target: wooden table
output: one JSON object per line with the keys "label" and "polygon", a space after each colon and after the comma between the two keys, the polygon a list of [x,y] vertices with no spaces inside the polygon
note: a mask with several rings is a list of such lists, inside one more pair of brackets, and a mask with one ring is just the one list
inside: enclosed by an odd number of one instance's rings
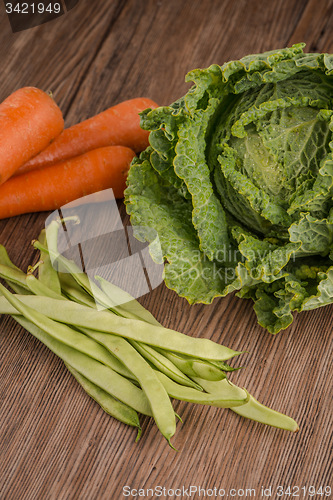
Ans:
{"label": "wooden table", "polygon": [[[333,485],[332,365],[333,349],[332,306],[299,315],[290,328],[274,337],[259,327],[250,302],[230,296],[207,305],[192,306],[162,285],[139,300],[165,325],[195,336],[204,336],[239,350],[250,351],[240,359],[245,368],[230,377],[237,385],[244,386],[263,403],[294,417],[300,425],[300,432],[296,435],[245,420],[230,411],[175,402],[175,409],[185,422],[179,423],[174,442],[180,453],[173,451],[159,433],[150,418],[141,418],[143,434],[139,442],[135,443],[136,431],[108,417],[83,391],[56,356],[7,317],[1,317],[0,418],[0,498],[8,500],[121,499],[126,485],[132,489],[165,488],[161,498],[181,498],[166,490],[193,487],[224,489],[228,497],[240,498],[252,487],[262,499],[262,488],[270,488],[275,499],[279,485],[303,498],[303,487]],[[190,70],[303,41],[307,43],[307,51],[333,52],[333,2],[329,0],[236,0],[80,0],[79,4],[67,14],[39,27],[13,34],[1,2],[0,7],[1,100],[19,87],[31,85],[53,92],[69,126],[123,100],[144,95],[163,105],[172,102],[185,93],[190,85],[184,83],[185,74]],[[24,269],[36,258],[30,243],[44,226],[47,213],[25,215],[0,222],[0,243],[5,245],[13,261]],[[192,498],[205,498],[192,490]],[[148,498],[157,498],[148,492]]]}

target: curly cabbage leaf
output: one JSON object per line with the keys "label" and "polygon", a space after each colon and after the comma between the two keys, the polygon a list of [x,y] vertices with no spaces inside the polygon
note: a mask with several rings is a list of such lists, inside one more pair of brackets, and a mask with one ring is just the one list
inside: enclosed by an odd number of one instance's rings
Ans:
{"label": "curly cabbage leaf", "polygon": [[[211,303],[213,299],[235,291],[239,297],[251,298],[260,324],[274,334],[291,324],[294,312],[313,309],[333,302],[333,59],[330,54],[308,54],[303,52],[304,44],[296,44],[289,48],[244,57],[240,60],[191,71],[185,80],[195,82],[186,95],[171,105],[141,112],[141,127],[150,131],[150,147],[133,163],[129,173],[125,201],[133,226],[140,227],[138,238],[153,242],[152,230],[158,233],[165,265],[164,278],[167,286],[192,303]],[[151,244],[150,251],[153,258],[161,258]]]}

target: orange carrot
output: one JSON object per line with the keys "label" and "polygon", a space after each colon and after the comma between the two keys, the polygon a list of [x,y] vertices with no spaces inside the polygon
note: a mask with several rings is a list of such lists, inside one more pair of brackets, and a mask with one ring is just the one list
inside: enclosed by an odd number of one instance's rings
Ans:
{"label": "orange carrot", "polygon": [[22,174],[34,169],[52,165],[52,164],[72,158],[94,149],[114,145],[120,145],[128,147],[132,149],[137,153],[143,151],[148,145],[148,138],[149,132],[145,131],[140,128],[140,119],[138,113],[148,108],[156,108],[158,104],[147,98],[135,98],[118,104],[95,116],[89,119],[64,130],[60,136],[44,151],[35,158],[24,165],[16,174]]}
{"label": "orange carrot", "polygon": [[16,91],[4,100],[0,105],[0,184],[4,183],[16,171],[29,160],[46,148],[62,131],[64,127],[64,122],[61,111],[51,97],[41,90],[33,87],[25,87]]}
{"label": "orange carrot", "polygon": [[10,179],[0,187],[0,219],[31,212],[55,210],[68,203],[81,197],[103,190],[112,188],[116,198],[122,198],[125,187],[125,182],[130,163],[135,154],[131,149],[121,146],[112,146],[94,150],[72,159],[58,164],[14,177]]}

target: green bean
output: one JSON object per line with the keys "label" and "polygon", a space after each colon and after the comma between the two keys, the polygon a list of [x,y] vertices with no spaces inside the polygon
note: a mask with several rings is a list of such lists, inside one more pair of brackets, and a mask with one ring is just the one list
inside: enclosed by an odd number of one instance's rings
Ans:
{"label": "green bean", "polygon": [[[114,287],[112,291],[113,299],[110,299],[110,287],[108,287],[108,293],[104,293],[104,291],[97,287],[93,282],[89,280],[88,276],[79,269],[74,262],[67,259],[58,252],[57,245],[59,227],[62,221],[58,220],[53,220],[46,230],[47,240],[47,246],[41,242],[32,241],[35,248],[39,248],[41,252],[48,252],[50,256],[66,269],[73,277],[79,285],[101,305],[106,308],[111,310],[117,314],[123,314],[118,311],[118,299],[114,300],[115,294],[121,294],[122,298],[133,299],[130,295],[117,287]],[[137,319],[136,315],[125,306],[120,309],[124,309],[131,318]],[[78,223],[80,222],[78,216],[74,216],[63,219],[63,221],[74,220]],[[141,313],[148,317],[150,313],[140,306],[141,307],[136,306],[137,310],[141,308]],[[150,317],[150,321],[154,324],[158,324],[151,314]]]}
{"label": "green bean", "polygon": [[167,376],[180,384],[193,388],[197,390],[202,391],[201,387],[189,378],[180,370],[166,357],[161,354],[157,351],[149,346],[140,342],[130,341],[135,349],[143,356],[153,365]]}
{"label": "green bean", "polygon": [[[154,350],[150,347],[144,344],[139,343],[132,341],[132,346],[147,358],[160,369],[166,373],[170,377],[182,384],[202,390],[199,386],[185,375],[172,363],[164,356]],[[114,292],[119,290],[119,294],[123,293],[132,298],[131,296],[117,287],[113,287],[110,283],[96,276],[96,278],[101,280],[112,287],[112,291]],[[128,313],[128,311],[124,311],[119,308],[119,313],[125,313],[127,317],[131,317],[134,315]],[[144,312],[145,311],[149,314],[142,306],[140,306]],[[107,287],[108,294],[110,291],[110,287]],[[83,332],[86,330],[78,328]],[[108,297],[112,300],[112,297]],[[158,325],[160,324],[156,322]]]}
{"label": "green bean", "polygon": [[59,272],[58,274],[62,289],[65,294],[69,299],[81,304],[96,309],[96,303],[94,299],[82,288],[72,276],[71,274]]}
{"label": "green bean", "polygon": [[[17,272],[25,276],[23,272],[16,266],[12,263],[4,246],[0,244],[0,264]],[[17,281],[17,274],[15,274],[14,281],[3,276],[3,278],[5,281],[11,288],[14,292],[23,295],[29,295],[31,292],[20,282],[19,284]],[[7,269],[6,272],[7,276],[9,276],[9,269]]]}
{"label": "green bean", "polygon": [[0,278],[4,279],[6,282],[8,281],[10,285],[14,284],[18,286],[26,291],[30,291],[29,290],[26,284],[26,274],[24,273],[20,270],[16,270],[15,268],[2,264],[0,264]]}
{"label": "green bean", "polygon": [[[147,345],[132,341],[132,346],[153,363],[156,366],[170,377],[180,383],[197,389],[202,390],[199,386],[185,375],[165,357]],[[152,315],[146,310],[126,292],[97,276],[95,278],[101,281],[102,286],[110,299],[111,300],[115,298],[115,296],[110,296],[111,292],[121,298],[122,300],[130,298],[132,302],[136,302],[141,307],[137,309],[141,312],[144,311],[154,319]],[[121,314],[126,315],[125,317],[137,317],[128,311],[128,310],[116,307],[117,311]],[[155,324],[159,325],[159,323],[155,321]],[[84,332],[84,329],[79,329]]]}
{"label": "green bean", "polygon": [[94,384],[89,380],[78,372],[67,363],[65,363],[66,367],[72,374],[88,395],[96,401],[106,413],[118,420],[128,425],[133,426],[138,428],[138,435],[136,440],[139,439],[141,432],[141,428],[138,416],[135,410],[119,401],[99,387]]}
{"label": "green bean", "polygon": [[[180,383],[197,389],[202,390],[199,386],[185,375],[165,357],[158,353],[153,349],[148,346],[133,341],[132,344],[137,350],[151,361],[169,376]],[[112,292],[117,291],[123,299],[128,296],[133,300],[131,296],[119,288],[112,285],[108,282],[97,276],[96,275],[96,279],[99,279],[112,287]],[[125,313],[127,317],[136,317],[133,315],[128,313],[128,311],[119,308],[119,313]],[[143,311],[144,311],[150,315],[144,308],[140,305]],[[86,330],[80,327],[79,330],[84,332]],[[74,280],[71,275],[66,275],[70,277],[70,280]],[[109,295],[110,287],[106,287]],[[82,290],[85,295],[87,293]],[[111,300],[113,298],[108,295]],[[155,323],[159,325],[156,321]]]}
{"label": "green bean", "polygon": [[237,371],[243,368],[244,367],[239,367],[235,368],[230,366],[226,363],[222,361],[211,361],[210,363],[217,367],[226,372],[232,372]]}
{"label": "green bean", "polygon": [[139,382],[149,401],[153,416],[157,426],[170,445],[172,446],[170,440],[176,430],[176,426],[174,412],[170,399],[162,384],[156,375],[156,371],[152,369],[142,356],[125,340],[118,336],[99,332],[85,328],[84,332],[92,338],[103,345],[127,367],[131,370]]}
{"label": "green bean", "polygon": [[66,301],[67,299],[60,294],[59,294],[53,290],[55,289],[50,288],[40,280],[39,280],[32,274],[28,273],[26,277],[26,283],[30,291],[36,295],[41,296],[45,296],[53,298],[57,300],[62,300]]}
{"label": "green bean", "polygon": [[[189,358],[156,348],[148,347],[149,352],[143,350],[141,346],[145,345],[132,341],[133,346],[151,362],[165,374],[177,382],[183,383],[180,379],[176,379],[174,375],[178,367],[178,376],[180,372],[184,378],[184,374],[191,376],[198,376],[210,380],[221,380],[227,377],[222,370],[231,371],[235,371],[225,363],[221,361],[217,361],[212,363],[198,359]],[[137,301],[130,295],[99,276],[95,276],[95,279],[99,280],[103,290],[111,300],[128,301],[125,305],[126,309],[122,306],[117,309],[124,317],[130,318],[134,315],[139,319],[155,325],[161,326],[149,312]],[[168,373],[166,366],[166,359],[171,363],[171,371]],[[200,386],[195,388],[201,390]],[[184,385],[190,385],[186,382]],[[158,356],[162,356],[161,360]]]}
{"label": "green bean", "polygon": [[199,378],[195,378],[194,380],[203,386],[205,390],[211,394],[221,395],[221,396],[230,394],[230,391],[238,391],[239,394],[243,393],[247,393],[249,398],[247,403],[244,406],[235,408],[235,407],[229,408],[233,411],[241,416],[261,423],[293,432],[297,432],[299,429],[298,425],[292,418],[280,413],[265,406],[260,403],[244,389],[243,390],[226,380],[223,380],[219,382],[209,382]]}
{"label": "green bean", "polygon": [[[45,228],[45,239],[43,244],[49,249],[52,248],[57,249],[58,235],[60,226],[62,226],[62,222],[65,222],[63,219],[63,221],[59,218],[56,220],[52,220],[50,224]],[[79,223],[79,219],[77,216],[75,224]]]}
{"label": "green bean", "polygon": [[148,400],[143,391],[105,365],[81,352],[60,342],[54,338],[45,331],[34,324],[29,320],[22,316],[14,315],[14,319],[28,331],[38,339],[60,358],[93,383],[114,397],[135,410],[145,415],[152,416],[152,414]]}
{"label": "green bean", "polygon": [[[154,325],[161,326],[149,312],[137,301],[129,294],[111,283],[98,276],[94,276],[100,283],[103,290],[112,302],[116,303],[116,301],[121,302],[121,306],[116,306],[115,308],[123,317],[142,320]],[[196,384],[190,379],[169,360],[155,349],[145,344],[134,341],[130,341],[134,348],[140,353],[156,367],[172,379],[186,386],[192,387],[198,390],[202,390],[202,388]]]}
{"label": "green bean", "polygon": [[5,265],[9,266],[7,267],[16,268],[18,271],[19,269],[18,267],[13,264],[8,255],[8,253],[6,249],[3,245],[0,244],[0,264]]}
{"label": "green bean", "polygon": [[[176,379],[162,368],[165,366],[165,357],[172,363],[174,373],[174,368],[178,368],[179,372],[191,376],[198,376],[210,380],[221,380],[227,377],[222,370],[230,371],[234,370],[225,363],[218,361],[211,363],[198,359],[194,359],[178,356],[172,353],[154,348],[149,347],[151,357],[147,357],[154,365],[160,368],[162,372],[177,382],[182,383],[181,381]],[[109,282],[98,276],[95,276],[95,279],[99,280],[103,290],[108,296],[113,301],[119,300],[128,301],[126,304],[122,304],[117,310],[125,317],[130,318],[134,316],[151,324],[161,326],[161,324],[137,301],[130,295]],[[163,355],[162,362],[159,366],[156,359],[159,355]],[[133,343],[134,347],[140,350],[137,343]],[[143,355],[144,353],[140,351]]]}
{"label": "green bean", "polygon": [[[123,376],[129,378],[135,378],[131,372],[127,369],[101,345],[85,335],[73,329],[68,326],[54,321],[48,318],[41,313],[24,304],[14,296],[0,284],[0,291],[12,306],[12,310],[6,314],[16,314],[20,313],[32,322],[57,340],[97,360]],[[58,299],[53,307],[57,308],[62,307],[65,302],[60,302]],[[41,301],[44,297],[39,296],[31,296]]]}
{"label": "green bean", "polygon": [[19,268],[15,265],[13,263],[9,257],[7,252],[4,246],[0,244],[0,264],[1,264],[16,270],[19,271],[24,274],[21,270],[20,268]]}
{"label": "green bean", "polygon": [[174,398],[180,400],[199,404],[208,405],[224,408],[230,408],[244,405],[248,399],[246,394],[242,397],[238,397],[236,393],[226,397],[221,396],[218,394],[212,394],[204,393],[194,389],[178,384],[169,378],[163,373],[156,371],[159,378],[169,395]]}
{"label": "green bean", "polygon": [[[121,375],[129,379],[136,381],[136,377],[115,357],[111,353],[100,350],[99,344],[97,344],[97,350],[92,351],[91,355],[100,361],[108,366]],[[68,299],[58,294],[43,284],[32,275],[28,274],[27,279],[28,285],[35,295],[40,295],[67,301]],[[82,351],[87,353],[86,350]],[[86,347],[83,344],[82,347]],[[88,353],[90,355],[89,350]],[[99,355],[99,357],[95,356]]]}
{"label": "green bean", "polygon": [[17,294],[22,295],[31,295],[31,291],[29,290],[27,290],[16,283],[5,279],[5,281],[10,288]]}
{"label": "green bean", "polygon": [[225,379],[220,381],[210,381],[197,377],[193,377],[193,381],[194,380],[203,387],[206,392],[212,394],[216,394],[223,398],[230,398],[235,397],[243,399],[247,397],[247,394],[245,390],[233,384],[229,380]]}
{"label": "green bean", "polygon": [[59,218],[52,220],[50,224],[46,227],[45,232],[45,236],[44,243],[40,242],[45,246],[57,252],[57,248],[58,234],[60,226],[64,225],[65,222],[74,221],[74,225],[80,224],[80,220],[78,216],[74,215],[75,216],[69,216],[62,219]]}
{"label": "green bean", "polygon": [[[56,293],[60,295],[61,293],[61,289],[57,271],[52,265],[50,257],[48,253],[41,251],[41,259],[43,263],[39,268],[39,275],[38,277],[39,281],[51,289]],[[44,228],[40,234],[38,239],[42,245],[47,245],[46,232]]]}
{"label": "green bean", "polygon": [[[130,344],[123,339],[116,336],[95,332],[91,332],[91,337],[104,344],[112,354],[116,355],[120,360],[130,366],[143,389],[150,407],[149,412],[143,405],[134,407],[133,402],[125,401],[125,396],[119,390],[120,381],[126,386],[125,382],[137,390],[135,386],[112,370],[105,366],[110,371],[109,379],[112,384],[112,389],[108,386],[108,392],[116,397],[126,404],[130,404],[136,410],[146,414],[152,414],[158,427],[171,446],[170,438],[174,435],[176,428],[174,413],[169,397],[151,368]],[[23,304],[0,284],[0,290],[10,303],[27,319],[56,340],[64,343],[65,349],[72,348],[72,361],[65,360],[78,371],[84,375],[81,364],[77,367],[73,363],[79,354],[86,353],[96,357],[103,357],[104,347],[65,325],[57,324],[42,314]],[[94,375],[90,372],[87,378],[100,387],[105,389],[101,383],[101,378],[90,378]],[[91,357],[90,361],[86,361],[84,368],[86,370],[90,365],[94,366],[98,361]],[[68,302],[57,302],[60,308]],[[100,365],[99,370],[103,369],[104,365]],[[63,353],[60,357],[64,360]],[[45,297],[37,297],[41,300]]]}
{"label": "green bean", "polygon": [[[57,307],[59,304],[57,300],[48,297],[22,296],[18,296],[20,301],[36,310],[41,312],[46,316],[56,321],[62,323],[85,327],[106,333],[111,333],[170,351],[177,352],[202,359],[222,360],[223,361],[242,353],[230,349],[220,344],[217,344],[208,339],[190,337],[179,332],[169,329],[152,325],[139,320],[133,320],[110,314],[108,311],[97,311],[82,305],[68,301],[61,302],[61,307]],[[0,313],[4,311],[6,304],[4,301],[0,301]]]}
{"label": "green bean", "polygon": [[[69,272],[60,272],[60,268],[57,272],[53,266],[48,251],[41,250],[41,256],[43,256],[44,260],[47,264],[48,277],[49,281],[53,282],[53,278],[56,282],[56,287],[60,287],[67,296],[71,299],[88,306],[96,308],[96,303],[94,299],[86,292],[82,288],[72,276]],[[43,230],[40,235],[38,239],[39,243],[47,250],[47,241],[46,232],[47,231]],[[57,228],[59,228],[59,224],[57,222]],[[55,234],[58,235],[58,229]],[[52,239],[52,235],[48,237]],[[57,267],[61,268],[61,264]],[[48,286],[47,282],[44,283]],[[55,279],[54,272],[56,276]]]}
{"label": "green bean", "polygon": [[[113,310],[113,304],[106,295],[94,282],[90,281],[88,276],[76,265],[74,261],[70,261],[57,252],[40,244],[37,240],[33,240],[33,246],[38,249],[42,252],[48,252],[51,257],[55,260],[64,268],[68,271],[82,288],[90,295],[104,308]],[[51,241],[54,239],[52,237]]]}
{"label": "green bean", "polygon": [[263,405],[256,400],[253,396],[249,395],[249,400],[244,407],[240,408],[231,408],[232,411],[243,417],[268,425],[293,432],[298,432],[299,428],[298,424],[290,417],[269,408]]}
{"label": "green bean", "polygon": [[146,322],[158,326],[162,325],[156,320],[152,314],[148,311],[137,301],[128,293],[99,276],[95,276],[95,279],[99,281],[104,292],[115,305],[116,311],[123,316],[127,318],[136,319],[140,319]]}
{"label": "green bean", "polygon": [[[49,233],[53,236],[49,239],[53,241],[52,248],[49,247],[48,251],[52,254],[70,271],[73,276],[89,293],[93,293],[95,298],[101,296],[102,298],[100,302],[105,304],[108,303],[111,310],[114,310],[114,304],[104,292],[102,297],[100,294],[100,289],[92,282],[90,282],[88,277],[83,273],[77,272],[78,269],[76,265],[61,256],[58,251],[52,249],[57,249],[57,238],[59,226],[57,222],[53,221],[48,229]],[[224,351],[222,356],[217,358],[216,354],[210,357],[204,354],[200,355],[201,358],[207,359],[218,359],[223,361],[239,354],[241,354],[237,352],[214,343],[206,339],[192,339],[194,340],[201,341],[201,348],[205,346],[209,353],[208,345],[212,346],[221,347]],[[82,324],[82,322],[76,322],[76,326],[81,326],[117,334],[117,333],[125,337],[124,332],[118,333],[115,329],[111,330],[103,328],[97,328],[93,323],[86,324]],[[155,342],[129,337],[133,340],[138,340],[148,344],[159,346],[159,344]],[[160,335],[162,330],[167,330],[162,327],[157,326]],[[142,325],[139,325],[136,320],[131,320],[137,323],[137,327],[142,329]],[[170,329],[169,332],[177,333],[178,336],[183,335]],[[151,329],[154,325],[147,324],[146,327]],[[34,246],[39,249],[38,244],[34,241]],[[66,323],[70,323],[70,321],[58,320]],[[86,280],[88,280],[89,286],[88,288]],[[169,350],[171,348],[167,346],[165,348]],[[96,287],[97,292],[93,291]],[[98,320],[102,320],[100,316]],[[173,350],[178,351],[178,348]],[[172,344],[172,338],[170,338]],[[104,281],[104,286],[106,286]],[[128,324],[129,327],[132,326]],[[181,353],[182,349],[180,349]]]}
{"label": "green bean", "polygon": [[166,351],[158,349],[160,353],[161,353],[165,356],[172,362],[184,373],[190,377],[200,377],[207,380],[216,381],[226,378],[226,376],[222,370],[208,361],[204,361],[200,359],[191,357],[184,355]]}

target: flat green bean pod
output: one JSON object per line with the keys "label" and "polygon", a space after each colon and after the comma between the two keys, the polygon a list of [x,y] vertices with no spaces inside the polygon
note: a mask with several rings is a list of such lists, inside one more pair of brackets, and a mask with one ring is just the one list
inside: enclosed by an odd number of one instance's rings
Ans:
{"label": "flat green bean pod", "polygon": [[246,405],[242,408],[231,408],[232,411],[243,417],[268,425],[293,432],[299,432],[299,427],[295,420],[285,415],[265,406],[260,403],[251,395],[249,395],[249,400]]}
{"label": "flat green bean pod", "polygon": [[[20,301],[46,316],[58,322],[88,328],[106,333],[110,333],[175,352],[179,352],[184,354],[202,359],[220,360],[224,361],[242,353],[234,351],[222,345],[205,338],[193,338],[173,330],[149,324],[139,320],[133,320],[110,314],[108,311],[97,311],[82,305],[68,301],[61,302],[61,308],[58,300],[47,297],[25,296],[18,296]],[[0,313],[4,311],[6,304],[4,301],[0,301]]]}
{"label": "flat green bean pod", "polygon": [[96,303],[92,296],[86,292],[72,276],[70,273],[64,273],[60,272],[58,273],[62,291],[69,299],[73,301],[92,308],[96,309]]}
{"label": "flat green bean pod", "polygon": [[[17,278],[17,273],[13,277],[10,273],[8,269],[6,271],[7,278],[3,275],[2,277],[7,284],[16,293],[23,295],[29,295],[30,291],[20,283],[18,283]],[[10,259],[6,250],[4,246],[0,244],[0,265],[6,266],[6,267],[16,271],[24,275],[24,273],[16,266],[13,263]]]}
{"label": "flat green bean pod", "polygon": [[[133,347],[162,371],[171,378],[180,383],[187,386],[202,390],[200,386],[194,382],[182,372],[170,361],[151,347],[144,344],[133,341],[131,341]],[[131,308],[133,304],[136,309],[144,316],[143,311],[147,312],[147,319],[149,315],[154,319],[152,315],[145,309],[132,297],[126,292],[108,282],[100,277],[96,276],[102,283],[102,287],[105,286],[105,290],[103,290],[109,294],[112,289],[113,294],[117,292],[125,294],[123,298],[124,299],[129,297],[132,301],[125,304]],[[141,319],[125,309],[117,308],[118,312],[128,317],[136,317],[137,319]],[[73,280],[72,275],[65,275],[71,279],[67,281]],[[53,297],[46,291],[45,296]],[[79,330],[84,332],[86,331],[82,326]],[[157,321],[150,323],[160,325]],[[137,307],[133,302],[139,305],[141,307]],[[110,300],[114,297],[109,296]],[[76,286],[80,286],[76,283],[75,281]],[[86,294],[84,290],[81,291]]]}
{"label": "flat green bean pod", "polygon": [[216,394],[223,398],[230,398],[236,395],[236,397],[243,399],[247,397],[247,394],[245,390],[233,384],[229,380],[225,379],[220,381],[208,381],[204,379],[197,377],[192,378],[203,387],[206,392],[212,394]]}
{"label": "flat green bean pod", "polygon": [[209,394],[178,384],[162,373],[157,371],[157,375],[170,397],[184,401],[200,404],[224,408],[231,408],[244,405],[248,401],[248,397],[246,393],[241,398],[236,391],[225,396],[218,394]]}
{"label": "flat green bean pod", "polygon": [[77,381],[83,388],[87,394],[97,402],[106,413],[125,424],[139,428],[138,429],[138,435],[136,441],[139,439],[141,432],[141,428],[137,412],[130,407],[125,405],[103,390],[94,384],[89,380],[78,372],[67,363],[65,363],[66,367],[72,374]]}
{"label": "flat green bean pod", "polygon": [[140,342],[130,341],[135,349],[143,356],[153,365],[167,376],[173,380],[178,383],[186,386],[191,387],[202,392],[202,388],[188,377],[180,370],[165,356],[164,356],[156,350],[149,346]]}
{"label": "flat green bean pod", "polygon": [[24,288],[16,283],[11,281],[7,279],[4,280],[7,284],[16,294],[23,295],[31,295],[32,293],[31,291]]}
{"label": "flat green bean pod", "polygon": [[[196,376],[204,378],[208,380],[221,380],[227,377],[223,370],[230,371],[237,370],[230,367],[225,363],[217,360],[214,364],[203,360],[191,358],[159,349],[148,347],[149,353],[144,346],[146,345],[134,342],[134,347],[165,374],[174,380],[184,385],[191,386],[172,375],[175,374],[175,368],[178,369],[178,374],[180,373],[192,376]],[[110,300],[124,302],[117,309],[122,316],[129,318],[135,317],[154,325],[162,326],[154,317],[154,316],[129,294],[99,276],[94,276],[100,283],[103,290],[108,296]],[[172,370],[168,373],[166,365],[166,360],[170,361]],[[200,385],[194,388],[201,390]],[[146,349],[145,353],[141,348]],[[161,360],[158,356],[162,356]]]}
{"label": "flat green bean pod", "polygon": [[[100,349],[99,342],[95,345],[93,350],[87,352],[86,346],[86,342],[80,345],[81,350],[94,357],[105,364],[110,367],[118,373],[132,380],[136,380],[136,378],[131,371],[126,368],[118,359],[104,349]],[[35,278],[32,274],[28,274],[26,280],[28,285],[32,292],[36,295],[54,298],[58,300],[62,300],[67,301],[68,299],[58,294]],[[72,334],[68,336],[68,342],[64,343],[72,342],[69,345],[74,341],[79,343],[81,339],[76,337],[74,332],[74,339]],[[85,335],[82,339],[86,340]],[[84,333],[83,329],[79,330]]]}
{"label": "flat green bean pod", "polygon": [[237,367],[235,368],[230,366],[226,363],[222,361],[211,361],[210,363],[219,368],[225,372],[232,372],[237,371],[243,368],[244,367]]}
{"label": "flat green bean pod", "polygon": [[170,445],[172,446],[170,440],[176,430],[176,425],[174,411],[169,397],[158,377],[156,372],[134,348],[131,344],[124,339],[115,335],[103,333],[88,329],[84,329],[85,333],[104,346],[115,356],[129,369],[131,370],[139,382],[149,401],[153,416],[157,426]]}
{"label": "flat green bean pod", "polygon": [[38,279],[32,274],[28,273],[26,277],[26,282],[27,286],[32,293],[39,296],[45,296],[53,298],[57,300],[61,300],[66,301],[66,297],[63,296],[47,286],[47,285],[43,283],[43,281]]}
{"label": "flat green bean pod", "polygon": [[[110,300],[114,302],[115,306],[114,309],[122,316],[126,318],[137,319],[147,322],[154,325],[161,326],[161,324],[156,320],[152,314],[148,311],[128,293],[99,276],[95,276],[95,279],[99,281],[103,290],[108,296]],[[198,390],[203,390],[200,386],[194,382],[189,378],[171,362],[168,358],[151,347],[140,342],[130,341],[135,349],[148,360],[157,368],[178,383],[194,388]],[[117,306],[117,303],[122,304]]]}
{"label": "flat green bean pod", "polygon": [[[105,365],[123,376],[127,378],[135,378],[131,372],[116,358],[104,347],[99,343],[79,332],[62,323],[57,323],[46,316],[21,302],[0,284],[0,291],[11,304],[12,308],[8,314],[16,314],[20,313],[37,326],[42,329],[55,339],[60,342],[81,352]],[[55,308],[62,307],[65,302],[56,300]],[[37,296],[32,296],[40,300],[45,297]],[[0,296],[0,301],[4,298]]]}
{"label": "flat green bean pod", "polygon": [[145,415],[152,416],[152,414],[149,403],[143,391],[126,379],[105,365],[81,352],[60,342],[26,318],[18,315],[13,315],[14,319],[22,326],[44,344],[60,358],[93,383],[120,401],[136,410],[136,411]]}
{"label": "flat green bean pod", "polygon": [[9,257],[9,256],[6,249],[3,245],[0,244],[0,264],[4,265],[11,268],[21,272],[23,274],[24,274],[23,271],[13,263]]}
{"label": "flat green bean pod", "polygon": [[218,381],[226,378],[226,376],[222,369],[212,364],[208,361],[195,358],[184,355],[177,353],[170,352],[165,350],[158,349],[160,353],[167,357],[170,361],[174,363],[181,371],[190,377],[200,377],[209,380],[214,381]]}
{"label": "flat green bean pod", "polygon": [[217,382],[211,382],[198,378],[193,379],[203,386],[206,391],[213,395],[222,395],[230,394],[230,391],[238,391],[240,395],[242,393],[248,393],[248,401],[244,406],[235,408],[236,407],[231,407],[230,409],[241,416],[268,425],[293,432],[297,432],[299,429],[298,424],[290,417],[269,408],[260,403],[244,389],[243,390],[226,380],[224,380]]}
{"label": "flat green bean pod", "polygon": [[20,288],[26,290],[24,291],[29,291],[29,290],[26,284],[26,274],[21,271],[6,265],[2,264],[0,264],[0,278],[4,279],[7,283],[8,281],[10,285],[13,284],[18,285]]}
{"label": "flat green bean pod", "polygon": [[[124,317],[134,319],[139,319],[146,322],[154,325],[161,326],[161,325],[148,310],[147,310],[136,300],[128,293],[99,276],[95,276],[95,279],[99,281],[104,292],[115,305],[115,310]],[[121,305],[116,305],[118,303]]]}
{"label": "flat green bean pod", "polygon": [[[57,271],[52,265],[50,257],[48,253],[41,251],[41,259],[42,263],[39,267],[39,272],[38,277],[39,281],[49,288],[53,290],[56,294],[61,294],[61,288]],[[44,228],[41,232],[38,238],[39,242],[43,245],[47,246],[46,232]]]}
{"label": "flat green bean pod", "polygon": [[[64,257],[57,251],[46,247],[36,240],[32,242],[34,247],[42,252],[46,252],[64,268],[68,271],[82,288],[95,299],[96,303],[100,304],[104,308],[113,310],[113,304],[107,296],[94,282],[90,281],[88,276],[84,273],[82,271],[74,262],[69,260]],[[51,240],[52,242],[54,238],[52,236]],[[53,226],[55,228],[57,224]]]}

